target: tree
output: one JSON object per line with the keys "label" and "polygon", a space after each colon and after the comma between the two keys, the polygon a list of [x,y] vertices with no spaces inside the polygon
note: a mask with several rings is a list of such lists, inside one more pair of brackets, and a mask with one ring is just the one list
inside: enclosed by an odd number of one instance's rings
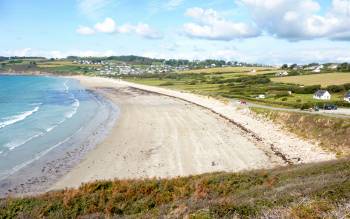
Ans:
{"label": "tree", "polygon": [[288,64],[283,64],[282,67],[282,69],[288,69]]}

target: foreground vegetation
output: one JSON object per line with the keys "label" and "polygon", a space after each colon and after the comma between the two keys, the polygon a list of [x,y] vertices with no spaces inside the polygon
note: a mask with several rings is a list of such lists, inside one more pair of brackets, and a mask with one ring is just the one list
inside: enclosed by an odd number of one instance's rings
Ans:
{"label": "foreground vegetation", "polygon": [[104,216],[127,216],[136,218],[143,217],[156,217],[165,216],[174,218],[188,216],[192,218],[230,218],[234,216],[245,217],[258,217],[263,216],[267,217],[308,218],[320,218],[328,216],[339,217],[350,214],[349,204],[350,196],[350,160],[341,160],[326,163],[289,167],[232,174],[233,173],[217,173],[172,179],[129,180],[103,181],[86,184],[77,189],[53,192],[34,197],[20,198],[8,198],[0,201],[0,218],[75,218],[81,216],[91,217]]}

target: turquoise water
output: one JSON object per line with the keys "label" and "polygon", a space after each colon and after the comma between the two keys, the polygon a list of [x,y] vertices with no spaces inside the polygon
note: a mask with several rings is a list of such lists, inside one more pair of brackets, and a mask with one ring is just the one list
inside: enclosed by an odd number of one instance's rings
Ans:
{"label": "turquoise water", "polygon": [[98,108],[98,102],[93,100],[92,94],[83,89],[76,80],[56,77],[20,76],[0,76],[0,180],[12,174],[44,156],[52,150],[69,140],[70,136],[77,132],[95,115]]}

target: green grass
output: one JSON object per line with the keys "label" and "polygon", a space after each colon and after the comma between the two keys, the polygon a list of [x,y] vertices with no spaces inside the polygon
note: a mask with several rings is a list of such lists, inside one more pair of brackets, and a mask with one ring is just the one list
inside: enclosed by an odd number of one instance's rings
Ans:
{"label": "green grass", "polygon": [[275,78],[271,79],[275,82],[282,83],[289,83],[305,85],[320,85],[324,87],[331,85],[341,85],[346,83],[350,83],[350,73],[327,73],[325,74],[314,74],[298,76],[283,77]]}
{"label": "green grass", "polygon": [[211,74],[234,73],[248,73],[252,72],[252,70],[256,69],[256,73],[251,73],[254,74],[264,74],[267,72],[275,72],[279,69],[274,68],[260,67],[219,67],[215,68],[199,69],[198,69],[180,72],[181,73],[193,73],[198,74],[207,73]]}
{"label": "green grass", "polygon": [[84,216],[126,216],[134,218],[144,217],[148,218],[163,217],[174,217],[195,216],[209,218],[220,218],[225,217],[230,218],[234,216],[251,218],[266,215],[272,215],[271,211],[279,211],[279,215],[290,217],[314,218],[324,216],[330,216],[335,212],[340,211],[340,207],[348,202],[350,197],[350,160],[341,160],[326,163],[289,167],[238,173],[216,173],[170,179],[128,180],[103,181],[85,184],[78,189],[53,192],[34,197],[20,198],[11,198],[0,200],[0,218],[74,218]]}
{"label": "green grass", "polygon": [[[231,98],[247,100],[251,102],[267,105],[290,108],[300,108],[305,104],[313,106],[316,105],[322,106],[326,103],[332,103],[344,107],[350,107],[350,105],[342,100],[346,90],[339,93],[332,93],[332,99],[328,101],[317,100],[313,99],[313,91],[305,94],[296,91],[296,90],[301,89],[298,85],[295,85],[263,81],[266,79],[274,80],[274,76],[270,74],[260,75],[245,75],[241,73],[203,73],[199,74],[189,73],[183,73],[179,74],[147,75],[127,78],[124,78],[132,82],[155,86],[167,87],[171,89],[184,90],[189,92],[221,98]],[[265,94],[267,98],[265,99],[259,99],[255,98],[260,94]],[[292,95],[288,95],[288,91],[293,91],[295,91]]]}

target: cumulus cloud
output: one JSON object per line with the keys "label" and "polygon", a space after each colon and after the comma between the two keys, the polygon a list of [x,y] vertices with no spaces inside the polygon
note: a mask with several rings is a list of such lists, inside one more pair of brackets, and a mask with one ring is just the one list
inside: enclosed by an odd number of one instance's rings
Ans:
{"label": "cumulus cloud", "polygon": [[253,19],[259,28],[279,38],[284,38],[293,41],[319,38],[340,39],[350,39],[350,32],[349,28],[350,24],[350,19],[349,14],[350,8],[350,4],[348,0],[332,0],[332,4],[331,8],[321,15],[320,11],[321,7],[319,3],[315,0],[239,0],[243,5],[247,7],[252,16]]}
{"label": "cumulus cloud", "polygon": [[117,28],[117,32],[122,33],[134,33],[145,38],[153,39],[157,39],[161,38],[161,36],[158,32],[151,28],[148,24],[140,23],[136,25],[126,24],[125,24]]}
{"label": "cumulus cloud", "polygon": [[95,34],[95,30],[92,28],[84,26],[79,26],[76,31],[78,34],[85,35],[91,35]]}
{"label": "cumulus cloud", "polygon": [[147,24],[141,23],[135,24],[137,25],[127,24],[117,26],[116,22],[111,18],[107,18],[102,22],[98,23],[94,25],[94,28],[87,27],[85,26],[81,26],[77,29],[77,33],[84,35],[87,35],[96,33],[96,32],[112,34],[115,33],[128,34],[130,33],[135,34],[144,38],[151,39],[158,39],[162,38],[161,34],[152,28]]}
{"label": "cumulus cloud", "polygon": [[218,12],[212,9],[191,8],[186,11],[185,15],[194,19],[194,22],[184,24],[184,30],[187,35],[194,38],[199,38],[213,40],[222,40],[229,41],[238,38],[246,38],[255,37],[259,35],[260,33],[253,25],[241,22],[236,22],[227,20],[221,16],[220,16]]}
{"label": "cumulus cloud", "polygon": [[106,18],[103,22],[98,23],[93,27],[97,30],[96,31],[104,33],[114,33],[116,30],[116,24],[114,20],[110,18]]}

